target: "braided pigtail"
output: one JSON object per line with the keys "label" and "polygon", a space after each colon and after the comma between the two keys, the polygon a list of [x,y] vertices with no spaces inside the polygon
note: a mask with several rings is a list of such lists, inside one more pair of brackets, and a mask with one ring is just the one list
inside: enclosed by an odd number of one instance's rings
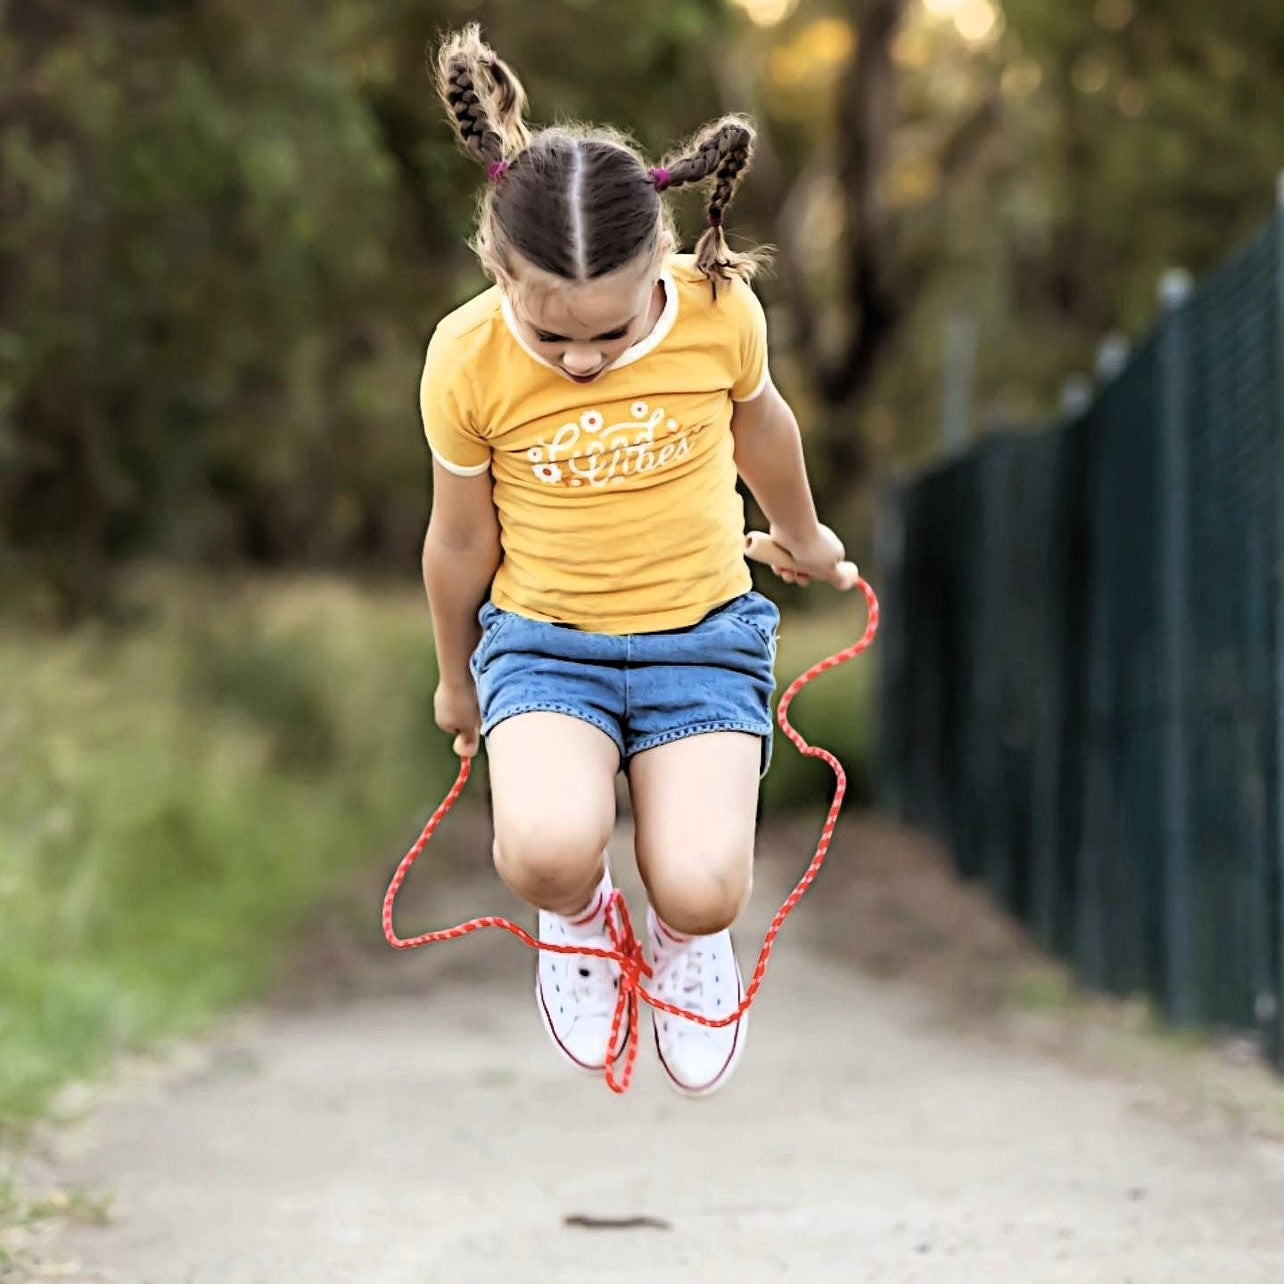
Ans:
{"label": "braided pigtail", "polygon": [[521,152],[530,138],[522,117],[527,97],[518,77],[481,39],[479,24],[472,23],[447,38],[440,47],[436,62],[436,86],[466,150],[487,167],[493,179],[502,173],[507,158]]}
{"label": "braided pigtail", "polygon": [[707,208],[708,227],[695,247],[695,264],[709,279],[715,298],[719,281],[729,281],[733,276],[749,280],[758,266],[758,256],[734,252],[728,246],[723,233],[724,212],[732,199],[737,185],[750,163],[755,135],[752,126],[742,116],[728,116],[710,125],[698,134],[681,157],[668,163],[666,168],[667,186],[674,187],[700,182],[712,176],[714,184]]}

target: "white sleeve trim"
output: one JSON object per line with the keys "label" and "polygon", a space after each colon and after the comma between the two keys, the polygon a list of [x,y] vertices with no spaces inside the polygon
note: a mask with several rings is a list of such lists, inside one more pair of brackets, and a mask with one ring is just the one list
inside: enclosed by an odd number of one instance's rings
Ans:
{"label": "white sleeve trim", "polygon": [[742,397],[732,399],[736,404],[747,402],[754,400],[764,392],[768,384],[770,377],[768,363],[764,363],[763,371],[760,379],[753,391]]}
{"label": "white sleeve trim", "polygon": [[433,458],[444,468],[452,474],[463,477],[478,476],[490,469],[490,461],[488,460],[479,465],[468,467],[457,465],[446,459],[430,447]]}

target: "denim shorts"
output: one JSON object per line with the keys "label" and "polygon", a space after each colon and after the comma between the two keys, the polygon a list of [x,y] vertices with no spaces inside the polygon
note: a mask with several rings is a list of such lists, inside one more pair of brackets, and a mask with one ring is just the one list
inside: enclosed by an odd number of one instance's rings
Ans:
{"label": "denim shorts", "polygon": [[712,610],[694,626],[660,632],[614,635],[543,622],[500,609],[488,601],[478,613],[483,635],[470,660],[480,703],[483,736],[506,718],[527,712],[548,711],[574,716],[600,729],[616,744],[623,765],[642,751],[689,736],[710,732],[739,731],[763,737],[762,773],[768,769],[772,744],[772,698],[779,612],[770,600],[753,590]]}

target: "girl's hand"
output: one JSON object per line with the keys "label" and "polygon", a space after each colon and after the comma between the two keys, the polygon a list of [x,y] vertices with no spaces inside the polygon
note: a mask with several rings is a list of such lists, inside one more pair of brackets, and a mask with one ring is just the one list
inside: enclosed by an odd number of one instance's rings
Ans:
{"label": "girl's hand", "polygon": [[455,734],[453,752],[461,757],[470,758],[478,754],[481,719],[475,684],[470,677],[465,684],[440,681],[434,696],[434,714],[436,725],[443,731]]}
{"label": "girl's hand", "polygon": [[806,587],[814,579],[824,579],[843,591],[852,589],[859,580],[859,572],[854,563],[845,559],[844,545],[829,527],[818,524],[809,540],[785,534],[772,524],[770,537],[754,532],[746,538],[746,555],[754,559],[769,564],[774,572],[786,582]]}

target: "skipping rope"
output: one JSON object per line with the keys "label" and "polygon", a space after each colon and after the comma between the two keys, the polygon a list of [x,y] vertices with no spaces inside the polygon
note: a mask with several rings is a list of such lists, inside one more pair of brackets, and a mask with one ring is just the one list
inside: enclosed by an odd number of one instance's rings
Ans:
{"label": "skipping rope", "polygon": [[[627,1021],[629,1034],[623,1068],[618,1076],[609,1057],[604,1070],[606,1084],[617,1095],[629,1090],[638,1048],[637,1029],[639,1006],[633,996],[663,1012],[715,1029],[735,1022],[749,1009],[762,983],[774,942],[781,928],[819,872],[826,857],[847,786],[846,772],[836,757],[825,748],[810,745],[788,721],[788,710],[795,696],[815,678],[866,651],[872,642],[879,623],[879,603],[870,585],[852,568],[854,583],[866,600],[869,616],[860,640],[811,666],[790,684],[779,700],[776,718],[781,729],[803,756],[823,759],[836,776],[832,800],[811,863],[771,920],[751,978],[739,1006],[727,1016],[714,1020],[678,1007],[649,992],[643,980],[651,975],[620,889],[612,890],[606,908],[606,925],[612,948],[608,949],[542,943],[514,922],[499,916],[478,917],[447,929],[432,931],[408,939],[397,936],[392,923],[395,900],[407,874],[464,789],[471,771],[471,758],[462,757],[456,781],[399,864],[383,897],[382,926],[385,938],[392,949],[405,950],[460,938],[484,928],[499,928],[511,933],[531,948],[557,953],[585,955],[612,960],[620,967],[620,984],[606,1047],[615,1048],[622,1021]],[[779,567],[792,567],[787,554],[762,535],[754,534],[747,539],[746,556]]]}

